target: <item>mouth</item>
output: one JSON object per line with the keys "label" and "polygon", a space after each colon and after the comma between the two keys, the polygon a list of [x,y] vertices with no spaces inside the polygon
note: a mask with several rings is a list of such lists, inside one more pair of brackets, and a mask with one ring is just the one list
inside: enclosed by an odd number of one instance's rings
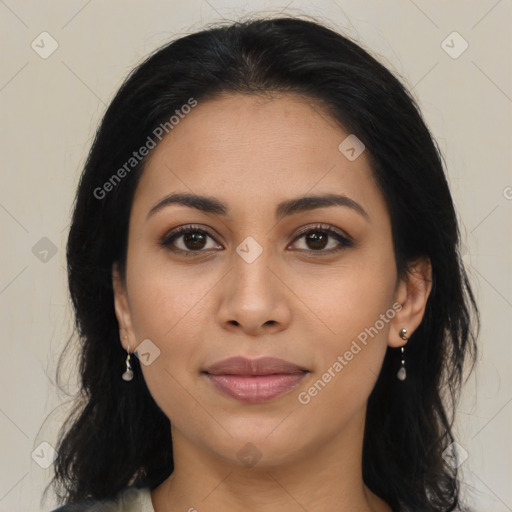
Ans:
{"label": "mouth", "polygon": [[202,372],[218,391],[230,397],[243,402],[252,403],[258,403],[265,402],[284,394],[296,387],[310,371],[293,363],[272,357],[265,357],[258,359],[249,359],[242,357],[234,357],[220,361],[210,366]]}

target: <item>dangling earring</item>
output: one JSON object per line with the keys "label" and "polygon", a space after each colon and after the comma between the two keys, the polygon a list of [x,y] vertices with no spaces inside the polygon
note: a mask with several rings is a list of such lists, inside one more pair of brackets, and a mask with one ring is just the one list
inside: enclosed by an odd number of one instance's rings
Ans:
{"label": "dangling earring", "polygon": [[[122,379],[126,381],[131,381],[133,378],[133,372],[131,368],[130,361],[130,357],[129,346],[128,344],[126,363],[126,369],[124,373],[122,375]],[[122,337],[125,339],[128,337],[124,334]]]}
{"label": "dangling earring", "polygon": [[133,371],[132,371],[130,363],[130,359],[129,346],[128,347],[128,352],[126,360],[126,368],[125,372],[122,375],[122,379],[126,381],[131,381],[133,378]]}
{"label": "dangling earring", "polygon": [[[401,367],[398,371],[397,374],[397,378],[403,382],[406,378],[406,373],[404,355],[404,346],[402,346],[401,349]],[[399,335],[403,340],[408,341],[409,339],[410,338],[406,336],[407,330],[404,328],[402,328],[399,334]]]}

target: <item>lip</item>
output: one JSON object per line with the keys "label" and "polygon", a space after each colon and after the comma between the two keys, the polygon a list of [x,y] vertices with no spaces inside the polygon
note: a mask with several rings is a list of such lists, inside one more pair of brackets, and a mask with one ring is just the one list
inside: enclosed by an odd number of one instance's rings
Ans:
{"label": "lip", "polygon": [[290,362],[274,357],[263,357],[256,359],[251,359],[240,356],[225,359],[215,363],[204,369],[208,374],[217,375],[254,375],[261,376],[275,374],[288,374],[307,371],[307,369]]}
{"label": "lip", "polygon": [[257,359],[249,359],[242,357],[233,357],[215,363],[207,368],[203,372],[212,384],[221,392],[240,401],[251,403],[259,403],[270,400],[287,392],[297,386],[309,371],[293,363],[273,357],[264,357]]}

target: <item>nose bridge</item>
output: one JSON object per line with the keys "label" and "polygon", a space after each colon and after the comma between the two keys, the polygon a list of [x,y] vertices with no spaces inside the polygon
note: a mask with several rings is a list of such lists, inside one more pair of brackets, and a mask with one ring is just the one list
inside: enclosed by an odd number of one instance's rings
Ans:
{"label": "nose bridge", "polygon": [[[273,275],[269,268],[271,261],[271,250],[266,242],[259,243],[253,237],[247,237],[236,249],[236,254],[233,254],[232,271],[235,287],[238,292],[247,293],[255,297],[261,295],[266,296],[272,293],[272,285]],[[258,237],[262,239],[263,235]]]}
{"label": "nose bridge", "polygon": [[256,332],[265,325],[283,327],[289,318],[288,309],[278,280],[270,269],[272,252],[267,242],[260,243],[246,238],[233,253],[231,270],[222,290],[221,306],[219,313],[219,320],[224,327],[238,325],[247,332],[252,331]]}

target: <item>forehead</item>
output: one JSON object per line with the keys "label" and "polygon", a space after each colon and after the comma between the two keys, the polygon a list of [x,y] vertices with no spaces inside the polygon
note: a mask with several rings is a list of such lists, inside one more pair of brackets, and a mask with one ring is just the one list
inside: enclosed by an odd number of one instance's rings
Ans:
{"label": "forehead", "polygon": [[135,195],[134,208],[149,210],[157,199],[173,191],[189,192],[223,197],[227,203],[235,202],[253,208],[264,208],[270,203],[305,194],[335,192],[347,194],[357,201],[368,204],[368,210],[384,208],[383,199],[374,181],[368,158],[364,151],[354,160],[350,160],[338,148],[350,134],[331,117],[320,103],[312,99],[292,94],[278,94],[271,96],[225,94],[215,99],[201,102],[173,128],[150,154]]}

